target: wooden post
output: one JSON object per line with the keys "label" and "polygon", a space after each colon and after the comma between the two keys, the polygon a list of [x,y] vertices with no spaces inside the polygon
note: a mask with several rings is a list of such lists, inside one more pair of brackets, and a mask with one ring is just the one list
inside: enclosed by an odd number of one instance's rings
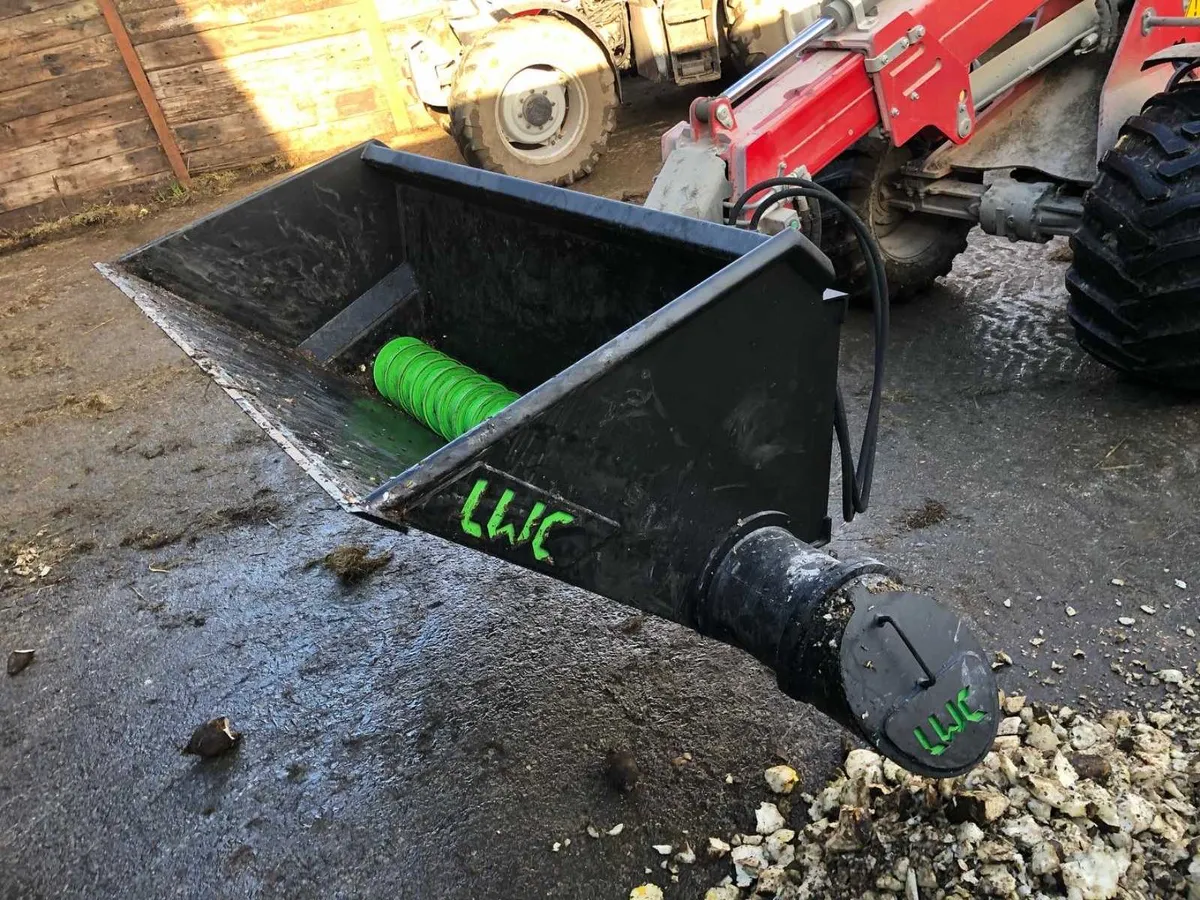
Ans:
{"label": "wooden post", "polygon": [[118,48],[125,66],[133,81],[136,90],[177,180],[185,186],[190,186],[191,181],[186,164],[156,96],[150,84],[123,22],[113,0],[98,0],[99,7]]}
{"label": "wooden post", "polygon": [[359,0],[365,26],[370,42],[373,60],[398,134],[411,130],[411,123],[408,115],[403,93],[400,87],[400,78],[393,60],[375,0]]}

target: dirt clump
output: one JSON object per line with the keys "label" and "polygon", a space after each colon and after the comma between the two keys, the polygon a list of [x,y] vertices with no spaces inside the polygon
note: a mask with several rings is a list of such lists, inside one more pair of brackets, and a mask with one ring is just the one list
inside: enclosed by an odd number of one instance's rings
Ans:
{"label": "dirt clump", "polygon": [[342,582],[350,584],[359,582],[386,566],[394,558],[390,550],[373,557],[368,547],[354,544],[339,546],[320,559],[310,562],[307,567],[311,568],[318,565],[337,576]]}
{"label": "dirt clump", "polygon": [[162,532],[146,527],[125,535],[120,542],[120,547],[130,547],[140,550],[154,550],[175,544],[183,538],[185,533],[183,530],[171,530]]}
{"label": "dirt clump", "polygon": [[195,755],[205,758],[213,758],[224,754],[236,747],[240,742],[242,735],[233,728],[228,717],[222,716],[211,720],[197,727],[182,752],[187,755]]}
{"label": "dirt clump", "polygon": [[273,524],[272,520],[281,516],[282,509],[275,501],[256,495],[250,502],[222,508],[209,515],[205,523],[212,527],[254,525]]}
{"label": "dirt clump", "polygon": [[606,781],[613,790],[622,794],[632,793],[641,778],[641,773],[634,756],[630,750],[622,748],[612,748],[608,753],[605,760],[604,771]]}
{"label": "dirt clump", "polygon": [[945,521],[950,517],[950,513],[945,504],[933,499],[927,498],[920,507],[904,515],[901,520],[902,525],[911,530],[919,530],[935,526]]}
{"label": "dirt clump", "polygon": [[1064,242],[1053,248],[1047,253],[1046,260],[1054,262],[1070,263],[1074,261],[1074,256],[1073,251],[1069,243]]}
{"label": "dirt clump", "polygon": [[86,412],[103,413],[111,411],[116,408],[116,404],[110,396],[102,392],[93,392],[83,396],[73,395],[68,395],[63,398],[59,405],[61,409],[78,409]]}
{"label": "dirt clump", "polygon": [[0,544],[0,590],[15,584],[31,584],[47,578],[58,565],[79,546],[66,540],[60,535],[50,534],[48,528],[41,528],[37,533],[19,540]]}

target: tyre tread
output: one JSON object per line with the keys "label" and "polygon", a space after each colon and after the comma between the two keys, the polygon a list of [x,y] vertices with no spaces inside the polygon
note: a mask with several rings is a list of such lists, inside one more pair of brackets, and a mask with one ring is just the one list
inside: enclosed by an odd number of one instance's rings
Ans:
{"label": "tyre tread", "polygon": [[1126,123],[1116,146],[1106,154],[1096,182],[1085,197],[1083,223],[1071,240],[1075,258],[1067,275],[1068,314],[1081,347],[1103,363],[1133,376],[1174,389],[1200,390],[1200,237],[1200,126],[1200,85],[1186,83],[1149,99],[1140,114]]}
{"label": "tyre tread", "polygon": [[[491,76],[498,57],[511,53],[519,60],[530,46],[537,46],[539,41],[551,42],[562,41],[567,34],[580,35],[590,42],[573,24],[553,16],[523,16],[506,19],[490,29],[467,48],[456,74],[450,102],[450,132],[465,160],[472,166],[504,174],[516,174],[507,166],[502,156],[493,150],[481,125],[484,102],[496,89]],[[598,136],[558,165],[557,171],[548,166],[544,183],[567,186],[592,173],[606,149],[609,137],[615,129],[618,106],[615,75],[607,65],[600,69],[601,91],[608,99],[603,105]]]}

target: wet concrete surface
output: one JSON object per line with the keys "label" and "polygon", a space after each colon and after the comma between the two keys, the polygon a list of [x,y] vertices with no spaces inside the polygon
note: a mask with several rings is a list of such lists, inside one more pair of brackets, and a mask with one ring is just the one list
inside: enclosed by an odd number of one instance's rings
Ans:
{"label": "wet concrete surface", "polygon": [[[89,268],[206,211],[198,206],[0,258],[0,527],[8,574],[0,576],[0,650],[36,647],[36,661],[16,677],[0,677],[0,897],[626,897],[632,885],[654,879],[670,897],[696,897],[725,873],[718,863],[687,867],[672,885],[652,848],[751,827],[764,767],[786,759],[815,784],[837,764],[841,736],[823,718],[784,698],[753,660],[664,622],[627,623],[628,609],[415,532],[397,536],[346,517],[116,290]],[[1196,403],[1126,383],[1080,355],[1065,323],[1064,265],[1047,249],[978,237],[941,286],[894,312],[886,410],[873,512],[837,533],[838,552],[876,555],[969,616],[990,648],[1013,656],[1002,685],[1085,707],[1146,703],[1153,688],[1127,685],[1110,664],[1193,667],[1200,587],[1196,519],[1200,432]],[[616,196],[644,191],[655,168],[657,130],[686,100],[634,117],[590,188]],[[387,568],[351,588],[309,562],[350,541],[395,554]],[[195,724],[225,714],[246,734],[236,754],[209,763],[179,754]],[[852,404],[865,407],[870,352],[869,319],[853,312],[845,328],[844,373]],[[610,747],[630,747],[643,773],[638,789],[624,797],[605,784],[601,766]],[[34,580],[12,574],[15,549],[38,548]],[[620,823],[620,836],[587,837]]]}

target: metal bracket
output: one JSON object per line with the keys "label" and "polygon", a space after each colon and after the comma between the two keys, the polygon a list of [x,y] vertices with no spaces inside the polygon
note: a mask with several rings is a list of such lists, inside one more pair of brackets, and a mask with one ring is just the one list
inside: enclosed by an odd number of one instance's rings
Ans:
{"label": "metal bracket", "polygon": [[851,11],[854,19],[855,27],[861,31],[868,31],[874,26],[877,16],[877,7],[873,1],[870,10],[867,9],[864,0],[845,0]]}
{"label": "metal bracket", "polygon": [[957,110],[957,127],[958,133],[961,138],[967,138],[973,131],[973,124],[967,102],[965,98],[960,99]]}
{"label": "metal bracket", "polygon": [[911,47],[919,43],[925,37],[926,31],[924,25],[916,25],[903,36],[877,56],[865,59],[865,68],[868,73],[873,74],[877,73],[883,69]]}

